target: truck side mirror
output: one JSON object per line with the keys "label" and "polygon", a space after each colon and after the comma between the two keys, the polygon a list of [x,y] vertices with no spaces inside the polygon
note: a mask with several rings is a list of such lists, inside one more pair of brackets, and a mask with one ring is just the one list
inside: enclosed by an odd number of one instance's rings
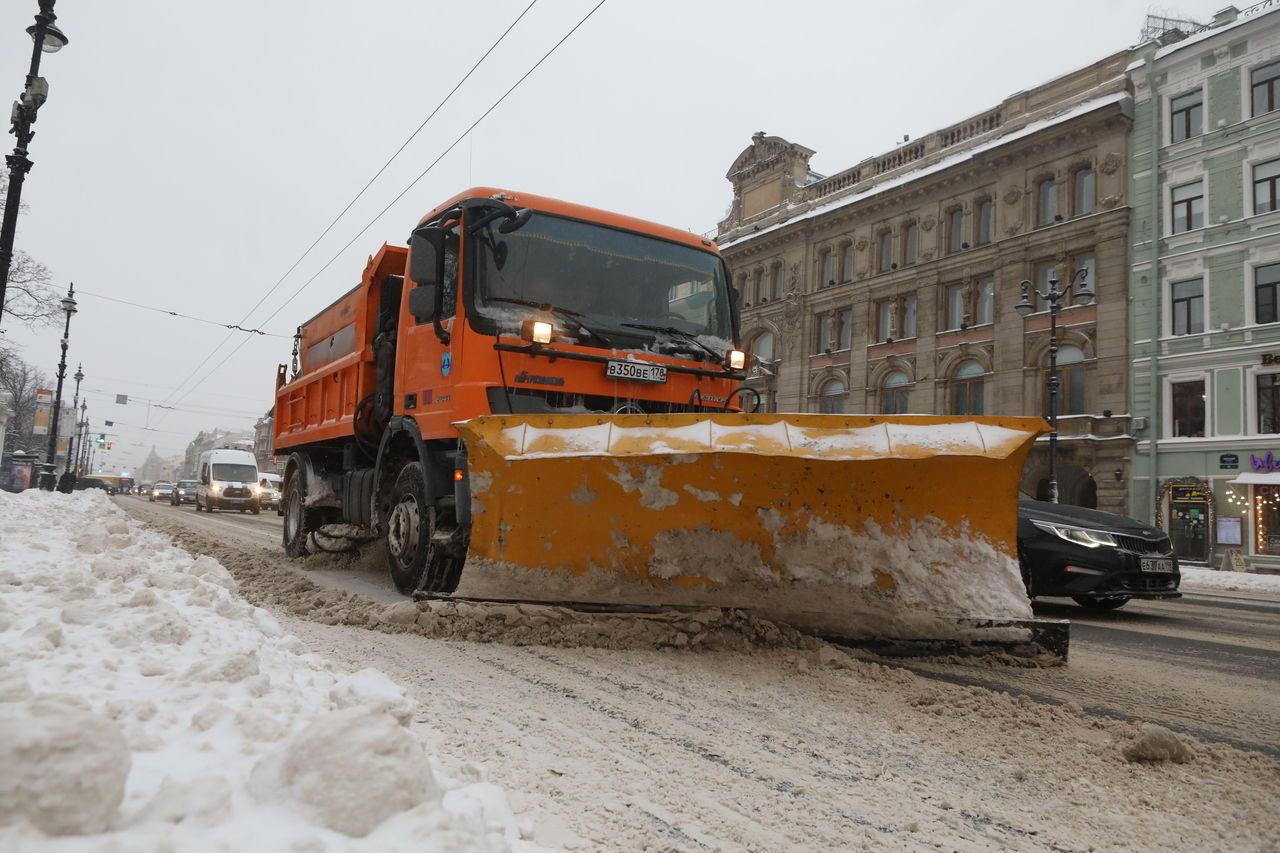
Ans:
{"label": "truck side mirror", "polygon": [[438,226],[423,226],[413,231],[410,241],[410,278],[420,286],[435,285],[442,281],[444,274],[444,261],[445,229]]}
{"label": "truck side mirror", "polygon": [[421,322],[426,322],[435,319],[437,312],[437,303],[439,287],[435,283],[412,288],[409,292],[408,308],[411,315]]}

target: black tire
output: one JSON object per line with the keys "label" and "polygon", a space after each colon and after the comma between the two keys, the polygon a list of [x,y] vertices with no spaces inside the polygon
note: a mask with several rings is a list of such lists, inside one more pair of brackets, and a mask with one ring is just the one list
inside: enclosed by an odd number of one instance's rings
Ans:
{"label": "black tire", "polygon": [[259,515],[261,510],[259,505],[254,505],[251,509],[252,514]]}
{"label": "black tire", "polygon": [[1129,597],[1109,598],[1096,598],[1084,596],[1077,596],[1072,598],[1077,604],[1084,608],[1093,610],[1106,611],[1114,610],[1124,606],[1131,600]]}
{"label": "black tire", "polygon": [[309,534],[321,526],[323,517],[317,510],[305,506],[304,501],[307,490],[305,470],[300,466],[289,479],[282,505],[281,513],[284,517],[282,528],[282,538],[284,550],[290,557],[300,557],[308,554],[307,541]]}
{"label": "black tire", "polygon": [[411,462],[400,470],[392,490],[385,545],[387,563],[393,583],[402,594],[409,595],[419,591],[450,592],[457,586],[463,560],[457,553],[433,541],[432,533],[440,527],[452,526],[452,515],[442,512],[428,502],[425,476],[420,462]]}

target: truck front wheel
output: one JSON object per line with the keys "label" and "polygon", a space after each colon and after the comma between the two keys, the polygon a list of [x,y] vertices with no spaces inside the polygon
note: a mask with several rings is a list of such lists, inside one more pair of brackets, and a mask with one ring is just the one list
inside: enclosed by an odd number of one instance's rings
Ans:
{"label": "truck front wheel", "polygon": [[304,469],[300,466],[289,480],[283,500],[283,520],[282,531],[283,545],[287,554],[292,557],[304,556],[309,553],[306,542],[308,535],[320,526],[321,520],[318,513],[305,505],[307,485]]}
{"label": "truck front wheel", "polygon": [[446,542],[439,539],[440,527],[447,520],[428,502],[424,472],[420,463],[412,461],[401,469],[392,491],[386,538],[386,557],[393,583],[402,594],[409,595],[419,591],[446,592],[455,588],[462,561],[451,552]]}

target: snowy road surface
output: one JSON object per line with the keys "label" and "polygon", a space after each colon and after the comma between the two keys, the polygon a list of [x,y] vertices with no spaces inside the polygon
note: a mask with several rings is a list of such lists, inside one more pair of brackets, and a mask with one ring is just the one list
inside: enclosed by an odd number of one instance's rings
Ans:
{"label": "snowy road surface", "polygon": [[[692,624],[685,614],[667,621],[579,616],[551,608],[459,607],[446,612],[401,601],[389,603],[307,580],[308,565],[323,573],[339,571],[333,558],[287,561],[275,546],[231,538],[219,519],[125,504],[193,553],[209,553],[229,568],[249,602],[269,608],[307,647],[346,669],[378,668],[407,690],[417,709],[412,727],[449,774],[465,775],[472,766],[505,791],[536,844],[573,849],[734,850],[825,849],[925,850],[1265,849],[1280,842],[1274,803],[1280,792],[1280,763],[1269,757],[1090,715],[1075,702],[1054,706],[977,687],[948,684],[849,656],[820,643],[751,625]],[[378,588],[377,567],[355,572],[362,582]],[[1185,749],[1188,761],[1149,760]]]}

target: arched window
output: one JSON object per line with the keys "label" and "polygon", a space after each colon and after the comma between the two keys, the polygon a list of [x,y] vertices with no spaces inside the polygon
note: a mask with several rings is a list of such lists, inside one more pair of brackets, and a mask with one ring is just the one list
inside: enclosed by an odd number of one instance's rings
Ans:
{"label": "arched window", "polygon": [[985,413],[984,387],[985,383],[985,372],[978,362],[970,360],[961,363],[955,371],[951,383],[951,414],[956,415],[981,415]]}
{"label": "arched window", "polygon": [[909,378],[904,371],[894,371],[887,375],[882,383],[880,393],[880,410],[882,414],[903,414],[909,411]]}
{"label": "arched window", "polygon": [[[1085,393],[1086,383],[1086,369],[1084,352],[1078,347],[1067,344],[1059,347],[1057,358],[1058,371],[1060,380],[1059,387],[1059,403],[1058,410],[1060,415],[1077,415],[1086,413]],[[1046,393],[1046,412],[1048,412],[1047,391]]]}
{"label": "arched window", "polygon": [[1053,222],[1058,212],[1057,193],[1056,181],[1052,178],[1047,178],[1039,182],[1037,189],[1037,225],[1043,226]]}
{"label": "arched window", "polygon": [[843,380],[839,378],[832,378],[825,381],[820,387],[818,403],[820,413],[829,414],[839,414],[844,413],[847,396],[847,388]]}
{"label": "arched window", "polygon": [[772,363],[775,357],[775,336],[770,332],[763,332],[755,337],[750,347],[750,353],[757,364],[766,365]]}

